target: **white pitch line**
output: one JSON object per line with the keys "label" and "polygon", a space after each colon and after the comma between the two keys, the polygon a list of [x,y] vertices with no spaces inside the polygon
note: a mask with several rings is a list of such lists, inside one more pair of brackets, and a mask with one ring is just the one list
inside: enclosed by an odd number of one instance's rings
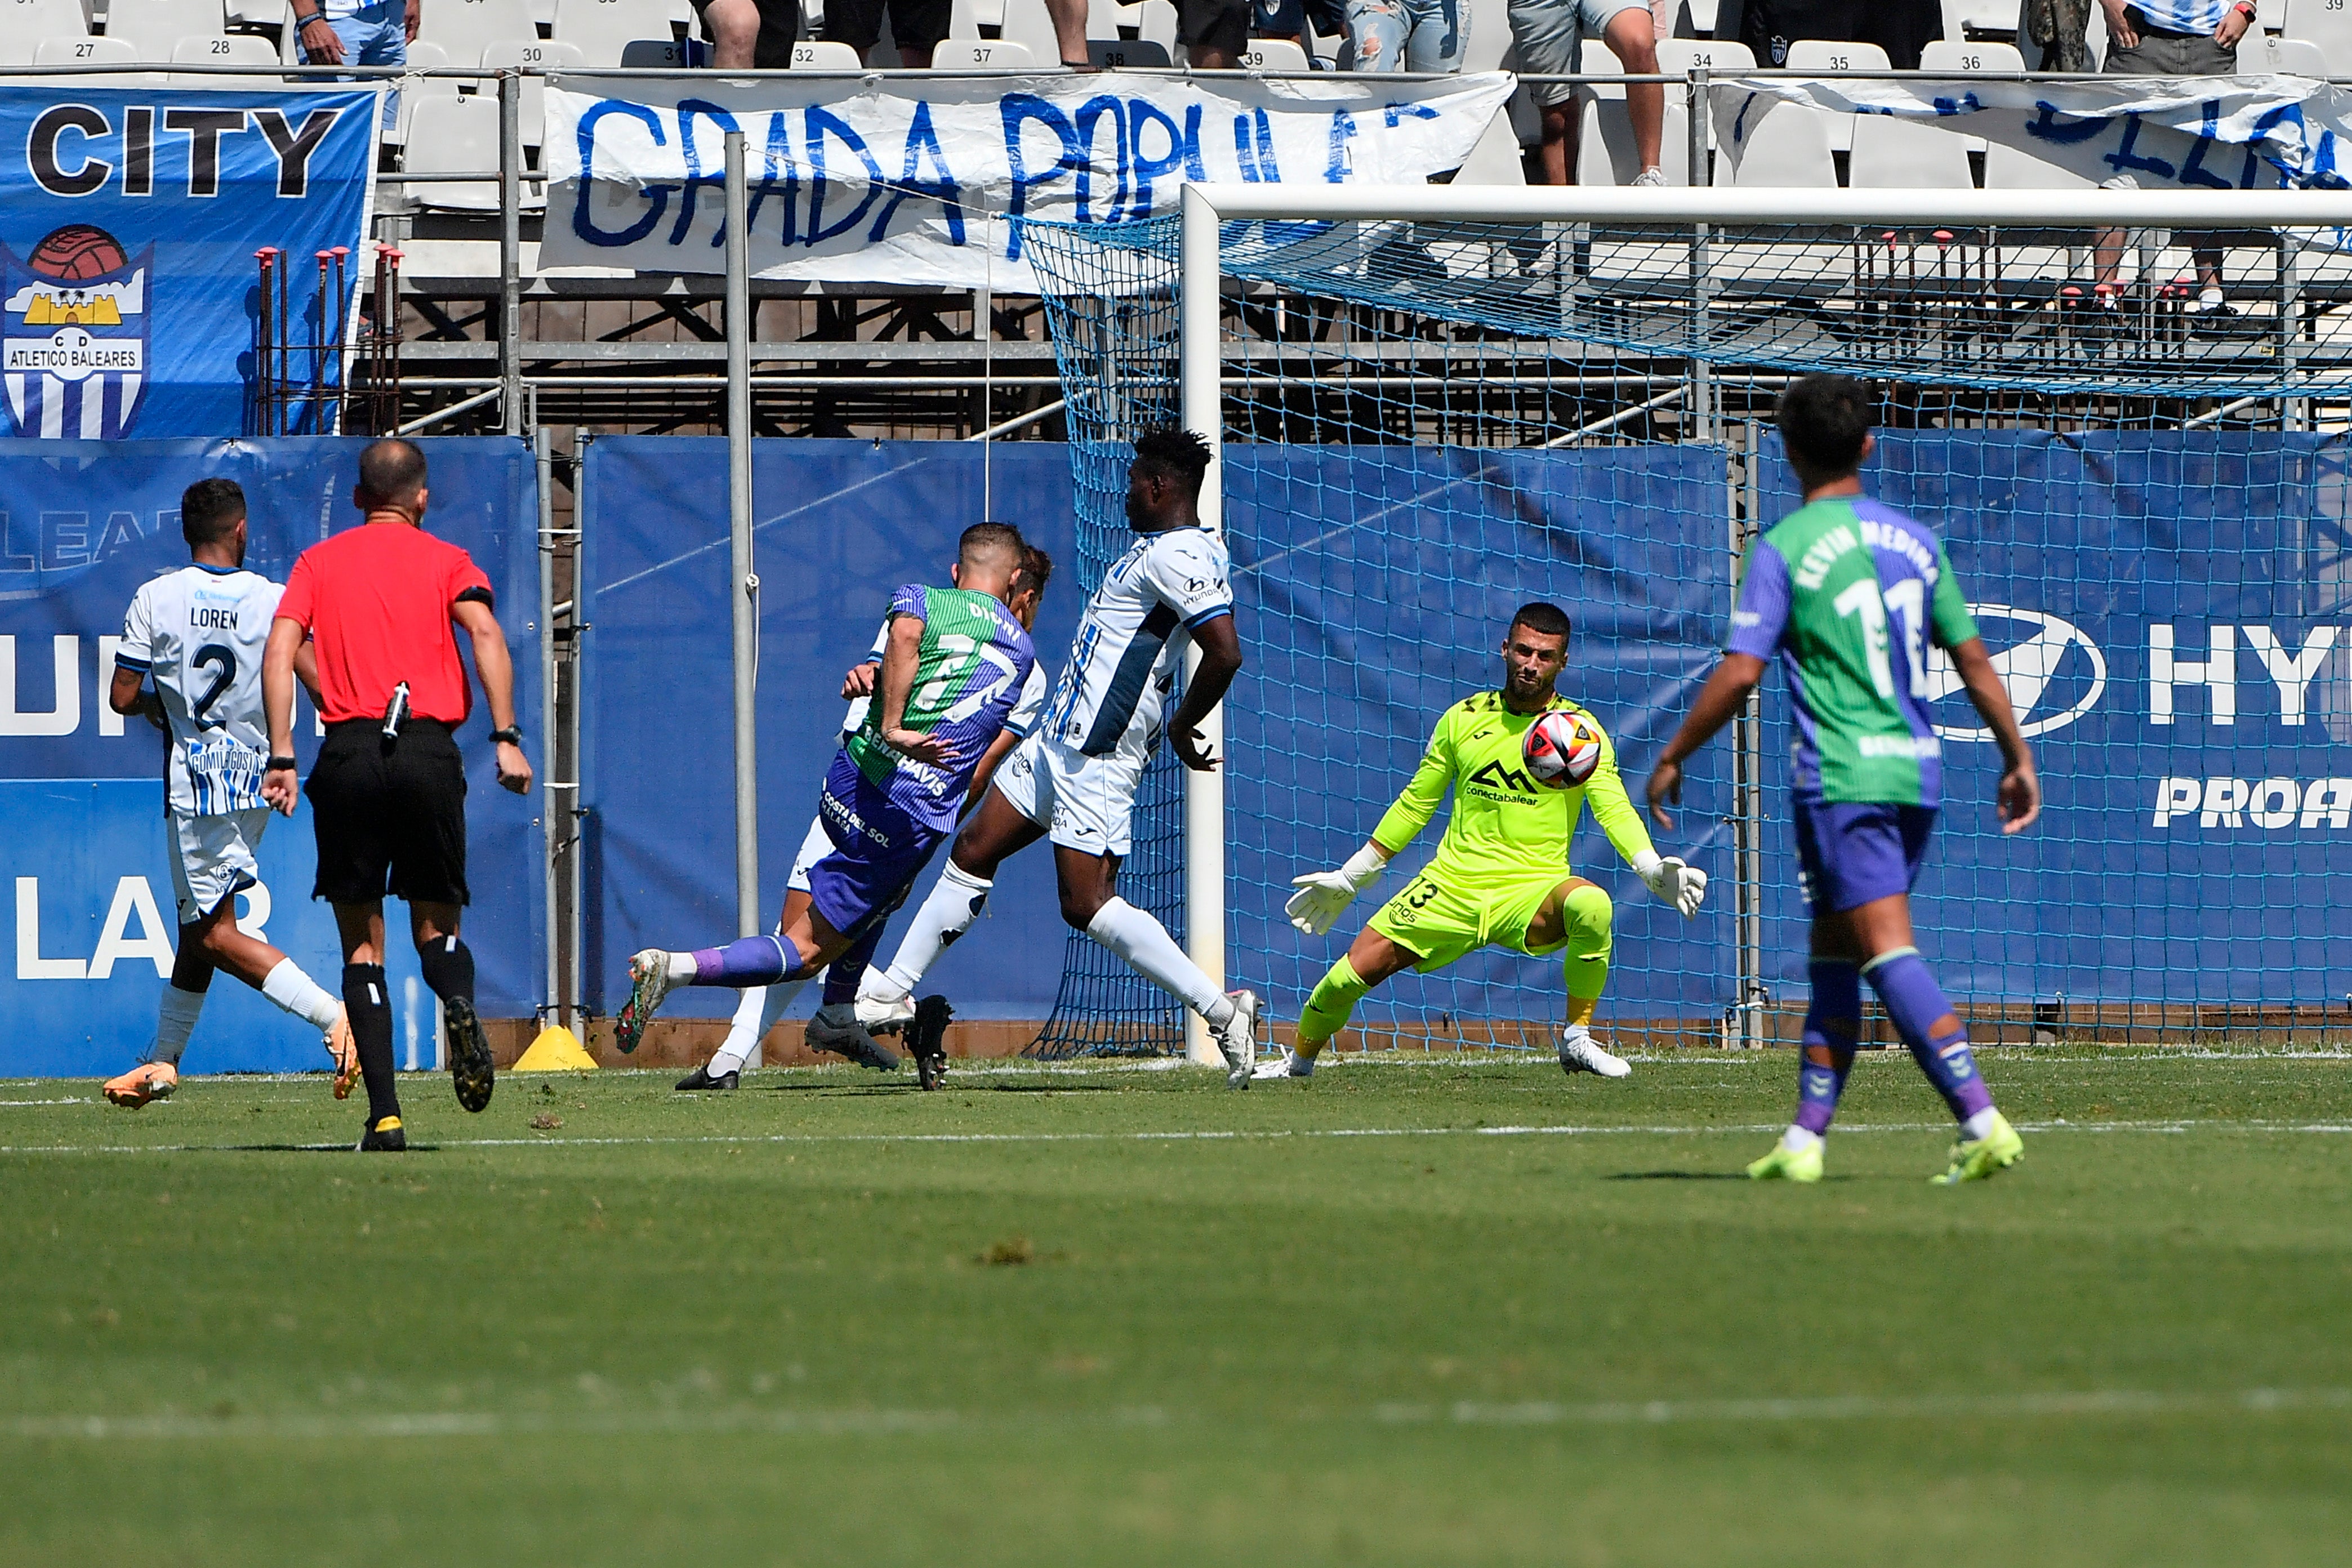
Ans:
{"label": "white pitch line", "polygon": [[[1118,1427],[1201,1424],[1209,1418],[1151,1405],[1066,1412],[1024,1411],[731,1409],[546,1412],[291,1413],[273,1415],[21,1415],[0,1421],[0,1436],[26,1440],[159,1441],[408,1439],[556,1435],[698,1434],[875,1435],[1045,1426]],[[1980,1395],[1769,1397],[1593,1402],[1385,1404],[1336,1416],[1339,1421],[1391,1426],[1736,1425],[1895,1420],[2131,1418],[2185,1414],[2252,1415],[2352,1409],[2352,1389],[2256,1389],[2210,1392],[2053,1391]],[[1332,1417],[1276,1413],[1273,1419],[1316,1426]]]}
{"label": "white pitch line", "polygon": [[[425,1139],[435,1149],[609,1147],[719,1145],[924,1144],[1012,1144],[1123,1142],[1257,1142],[1297,1139],[1645,1136],[1661,1137],[1753,1136],[1783,1131],[1785,1121],[1746,1124],[1541,1124],[1458,1127],[1149,1131],[1122,1132],[914,1132],[734,1134]],[[2067,1132],[2179,1134],[2210,1129],[2267,1134],[2352,1134],[2352,1123],[2185,1119],[2147,1121],[2020,1122],[2020,1131],[2043,1135]],[[136,1154],[169,1152],[327,1152],[351,1148],[341,1141],[257,1149],[239,1144],[78,1145],[0,1145],[0,1154]],[[1846,1124],[1835,1130],[1840,1136],[1950,1131],[1948,1121]]]}

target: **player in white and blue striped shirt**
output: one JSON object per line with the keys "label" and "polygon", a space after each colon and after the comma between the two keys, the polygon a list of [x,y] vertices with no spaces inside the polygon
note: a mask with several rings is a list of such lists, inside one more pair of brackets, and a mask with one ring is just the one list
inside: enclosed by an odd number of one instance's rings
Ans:
{"label": "player in white and blue striped shirt", "polygon": [[[165,736],[164,780],[179,929],[174,969],[161,999],[155,1038],[142,1064],[104,1086],[110,1101],[135,1109],[176,1089],[178,1061],[194,1027],[215,970],[225,969],[320,1030],[336,1067],[335,1097],[347,1096],[358,1067],[343,1005],[281,952],[236,927],[235,895],[258,882],[256,853],[270,814],[259,793],[268,754],[261,691],[261,658],[282,587],[244,568],[247,512],[242,489],[234,480],[209,478],[187,488],[182,498],[182,526],[193,563],[142,584],[129,606],[109,699],[116,713],[145,715]],[[315,673],[307,647],[297,659],[297,672],[316,698]]]}

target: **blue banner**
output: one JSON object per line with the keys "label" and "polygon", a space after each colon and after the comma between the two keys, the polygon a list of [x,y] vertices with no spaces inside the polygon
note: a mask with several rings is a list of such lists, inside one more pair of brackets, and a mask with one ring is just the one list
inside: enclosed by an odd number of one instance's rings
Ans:
{"label": "blue banner", "polygon": [[[288,323],[279,336],[299,349],[278,367],[297,382],[341,382],[340,363],[311,347],[346,339],[356,314],[373,167],[379,91],[192,90],[101,87],[61,78],[50,84],[0,88],[0,386],[15,434],[27,437],[103,439],[232,435],[250,428],[250,388],[257,377],[257,249],[276,247],[286,268]],[[344,248],[343,293],[320,289],[317,253]]]}
{"label": "blue banner", "polygon": [[[735,935],[727,460],[721,437],[600,437],[586,447],[580,616],[587,624],[582,695],[585,996],[608,1016],[626,998],[626,956],[644,946],[692,947]],[[866,654],[897,584],[945,582],[961,530],[986,517],[1013,523],[1058,563],[1034,637],[1049,676],[1058,669],[1090,585],[1076,571],[1071,475],[1063,445],[793,439],[755,442],[754,518],[760,597],[761,907],[773,919],[842,725],[841,675]],[[1043,1018],[1052,1010],[1064,941],[1050,857],[1038,851],[1007,863],[982,922],[939,963],[932,978],[967,1017]],[[733,992],[689,989],[664,1004],[667,1016],[726,1016],[736,1005]]]}
{"label": "blue banner", "polygon": [[[2352,505],[2344,437],[2273,432],[1882,432],[1864,482],[1939,533],[2035,753],[2048,804],[2040,823],[2014,837],[1999,833],[1991,805],[1999,756],[1943,658],[1928,669],[1946,756],[1946,807],[1916,905],[1922,944],[1954,995],[1992,1002],[2339,1005],[2352,991],[2352,909],[2340,870],[2352,821]],[[1804,942],[1788,824],[1785,688],[1775,675],[1767,680],[1766,959],[1778,990],[1801,984]],[[1772,446],[1763,475],[1767,522],[1796,505],[1796,483]]]}
{"label": "blue banner", "polygon": [[[301,548],[359,521],[350,500],[362,439],[99,443],[0,440],[0,816],[10,827],[0,847],[9,936],[0,951],[0,1007],[13,1026],[0,1040],[0,1074],[120,1072],[147,1044],[173,939],[173,898],[164,843],[159,740],[144,721],[114,715],[105,699],[125,608],[140,583],[187,563],[177,505],[186,484],[214,475],[239,480],[250,506],[248,567],[282,583]],[[467,549],[489,578],[515,661],[518,715],[543,780],[536,470],[530,448],[512,438],[423,440],[432,470],[430,531]],[[458,738],[467,755],[472,907],[467,923],[487,1016],[530,1016],[544,991],[541,795],[519,800],[498,788],[480,702]],[[240,914],[332,990],[341,968],[331,912],[309,898],[315,858],[308,804],[272,826],[260,852],[264,886],[239,899]],[[215,984],[187,1065],[198,1071],[316,1068],[325,1060],[311,1032],[229,980]],[[419,1038],[422,1066],[434,1065],[431,996],[413,987],[414,952],[394,939],[393,988],[403,1013],[396,1039]],[[317,746],[314,712],[297,696],[297,752],[306,770]]]}

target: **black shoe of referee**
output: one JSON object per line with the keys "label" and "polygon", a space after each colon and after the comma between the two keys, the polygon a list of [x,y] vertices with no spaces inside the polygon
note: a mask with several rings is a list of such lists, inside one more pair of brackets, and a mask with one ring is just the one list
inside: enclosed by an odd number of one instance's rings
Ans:
{"label": "black shoe of referee", "polygon": [[733,1090],[739,1087],[740,1080],[739,1070],[730,1070],[715,1077],[710,1075],[706,1065],[698,1067],[693,1072],[675,1084],[673,1089],[677,1091]]}
{"label": "black shoe of referee", "polygon": [[445,1046],[457,1100],[467,1111],[479,1113],[489,1104],[495,1089],[495,1065],[483,1026],[470,1002],[462,997],[452,997],[444,1004]]}
{"label": "black shoe of referee", "polygon": [[945,996],[935,994],[922,998],[917,1005],[914,1016],[904,1027],[904,1040],[916,1064],[920,1088],[926,1091],[939,1089],[947,1073],[948,1062],[944,1046],[945,1031],[953,1016],[952,1007]]}

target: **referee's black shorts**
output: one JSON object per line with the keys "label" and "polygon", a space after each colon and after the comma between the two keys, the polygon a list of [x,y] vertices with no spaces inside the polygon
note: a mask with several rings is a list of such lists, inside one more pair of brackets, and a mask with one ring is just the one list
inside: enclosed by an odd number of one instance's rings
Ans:
{"label": "referee's black shorts", "polygon": [[465,800],[467,790],[462,757],[445,723],[412,717],[395,740],[386,741],[376,720],[357,720],[330,726],[304,789],[313,812],[318,862],[312,897],[336,903],[365,903],[391,897],[412,901],[467,904]]}

